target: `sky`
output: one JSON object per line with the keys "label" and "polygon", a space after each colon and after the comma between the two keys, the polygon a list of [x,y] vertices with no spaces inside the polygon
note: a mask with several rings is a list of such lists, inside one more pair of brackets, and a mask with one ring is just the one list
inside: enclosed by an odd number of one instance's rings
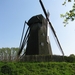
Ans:
{"label": "sky", "polygon": [[[43,14],[44,18],[45,17],[39,2],[39,0],[0,0],[0,48],[5,47],[19,47],[21,37],[22,33],[23,26],[25,21],[28,21],[32,16],[40,14]],[[63,49],[65,55],[69,56],[71,54],[75,54],[75,22],[69,22],[69,24],[65,27],[64,28],[63,20],[60,16],[60,14],[62,14],[63,12],[63,14],[67,11],[69,11],[72,7],[72,6],[73,0],[72,1],[72,2],[67,2],[66,6],[62,6],[62,2],[63,4],[64,0],[58,0],[58,3],[57,0],[42,0],[43,3],[47,11],[48,10],[50,13],[50,18],[49,16],[50,21],[52,24],[55,30],[59,40]],[[50,29],[49,28],[50,34],[49,36],[52,49],[53,54],[56,54],[61,55],[61,53],[54,39],[53,34],[52,34]]]}

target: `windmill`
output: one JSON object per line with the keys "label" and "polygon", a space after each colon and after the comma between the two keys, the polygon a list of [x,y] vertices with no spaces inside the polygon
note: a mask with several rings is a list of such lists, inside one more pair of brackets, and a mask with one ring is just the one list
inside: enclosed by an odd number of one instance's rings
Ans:
{"label": "windmill", "polygon": [[[18,55],[20,55],[24,48],[25,46],[26,48],[26,50],[22,53],[25,55],[52,55],[52,51],[49,38],[47,35],[47,28],[48,26],[47,25],[48,23],[52,31],[58,45],[63,56],[64,56],[64,53],[59,41],[54,29],[49,19],[49,13],[47,13],[41,0],[39,0],[40,3],[46,18],[44,18],[42,14],[37,15],[30,18],[28,22],[25,22],[23,29],[21,40],[19,50]],[[25,36],[24,33],[25,26],[27,23],[28,27]],[[23,37],[24,34],[24,39]]]}

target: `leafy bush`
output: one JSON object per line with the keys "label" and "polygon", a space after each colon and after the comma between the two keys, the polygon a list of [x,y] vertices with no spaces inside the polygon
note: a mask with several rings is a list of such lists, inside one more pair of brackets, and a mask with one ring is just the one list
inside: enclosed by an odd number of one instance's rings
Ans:
{"label": "leafy bush", "polygon": [[64,58],[66,63],[67,62],[74,63],[75,61],[75,57],[71,56],[68,57],[66,55]]}
{"label": "leafy bush", "polygon": [[75,75],[75,63],[60,62],[59,62],[0,62],[0,75]]}

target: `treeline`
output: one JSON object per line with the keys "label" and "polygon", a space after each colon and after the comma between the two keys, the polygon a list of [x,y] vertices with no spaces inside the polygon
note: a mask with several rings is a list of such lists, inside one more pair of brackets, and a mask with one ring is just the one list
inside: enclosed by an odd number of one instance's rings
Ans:
{"label": "treeline", "polygon": [[70,56],[64,56],[65,61],[68,62],[75,63],[75,55],[73,54],[68,55]]}
{"label": "treeline", "polygon": [[[17,60],[17,59],[19,48],[11,47],[13,48],[0,48],[0,61],[13,61]],[[75,62],[75,55],[73,54],[68,55],[70,56],[64,56],[64,61],[67,62]],[[59,57],[60,58],[61,57],[56,55],[58,61],[59,60],[60,61]],[[24,49],[23,53],[25,51]],[[29,58],[28,57],[28,59],[29,59]],[[47,59],[48,59],[48,58],[47,57]],[[56,61],[56,58],[55,59]]]}
{"label": "treeline", "polygon": [[0,61],[4,61],[2,60],[7,61],[16,60],[18,51],[19,51],[19,48],[13,48],[15,47],[11,48],[0,48]]}

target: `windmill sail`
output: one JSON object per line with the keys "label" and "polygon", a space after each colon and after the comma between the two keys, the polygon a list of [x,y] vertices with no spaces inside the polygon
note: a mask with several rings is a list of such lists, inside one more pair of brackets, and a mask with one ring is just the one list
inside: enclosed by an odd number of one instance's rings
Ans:
{"label": "windmill sail", "polygon": [[55,37],[60,49],[64,57],[64,53],[59,41],[54,29],[50,21],[49,22],[49,17],[48,19],[47,13],[43,4],[41,0],[39,0],[40,3],[45,15],[47,20],[48,21],[52,31]]}
{"label": "windmill sail", "polygon": [[24,48],[25,44],[26,45],[29,35],[29,29],[30,31],[29,26],[25,34],[24,38],[23,38],[25,26],[25,23],[24,25],[22,35],[19,48],[18,56],[19,56]]}

